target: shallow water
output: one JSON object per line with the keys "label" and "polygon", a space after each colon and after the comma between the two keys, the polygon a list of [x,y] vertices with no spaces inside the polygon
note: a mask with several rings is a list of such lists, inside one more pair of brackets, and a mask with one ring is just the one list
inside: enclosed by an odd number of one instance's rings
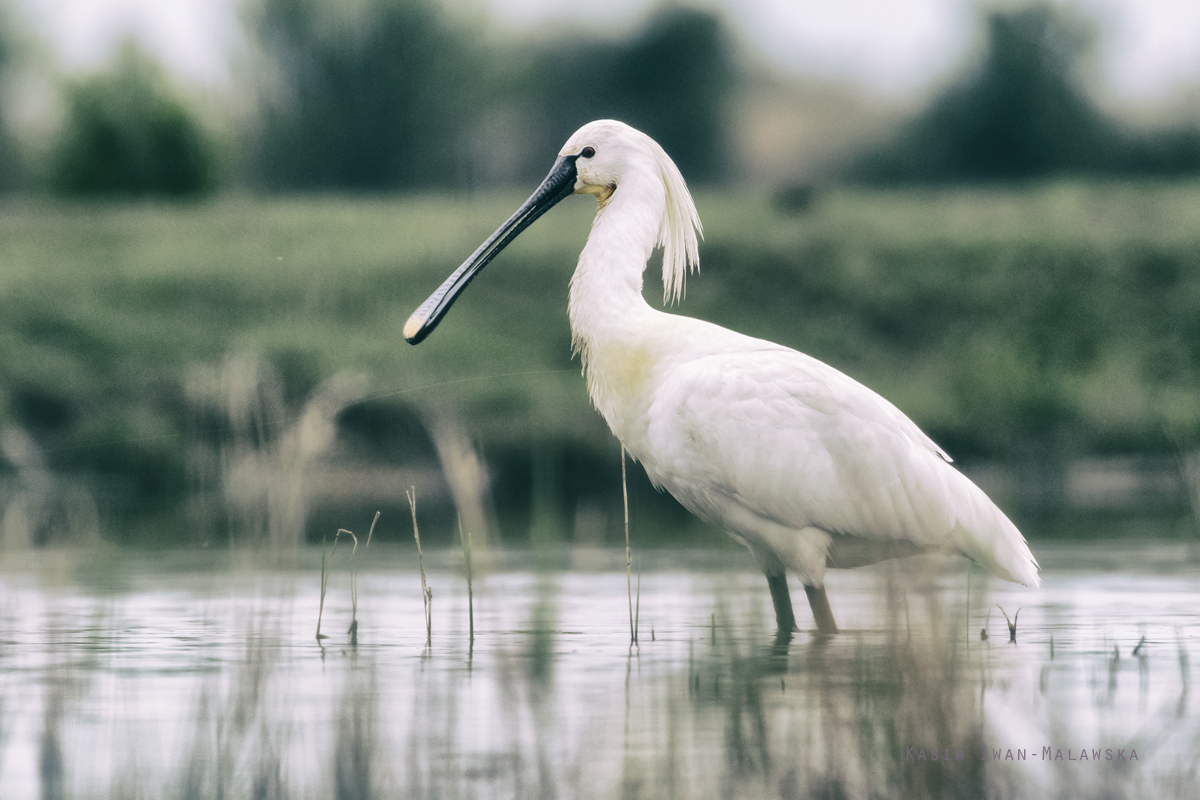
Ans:
{"label": "shallow water", "polygon": [[[1200,549],[1186,545],[1088,544],[1035,548],[1044,568],[1042,590],[1032,591],[967,571],[965,562],[915,559],[829,576],[829,595],[843,634],[825,640],[803,630],[789,642],[776,642],[766,583],[743,552],[649,552],[640,557],[639,644],[632,648],[623,551],[576,551],[548,559],[504,552],[474,585],[474,644],[460,552],[426,554],[432,598],[432,643],[428,648],[415,552],[376,547],[356,572],[357,610],[352,612],[350,565],[340,551],[332,560],[322,621],[323,644],[314,639],[321,583],[319,550],[308,553],[300,570],[231,566],[228,554],[148,557],[123,553],[10,555],[0,576],[0,784],[2,797],[826,797],[1192,796],[1200,763],[1200,717],[1190,686],[1200,630]],[[812,627],[799,586],[793,586],[801,627]],[[1014,644],[999,607],[1020,615]],[[353,613],[358,622],[356,647],[346,633]]]}

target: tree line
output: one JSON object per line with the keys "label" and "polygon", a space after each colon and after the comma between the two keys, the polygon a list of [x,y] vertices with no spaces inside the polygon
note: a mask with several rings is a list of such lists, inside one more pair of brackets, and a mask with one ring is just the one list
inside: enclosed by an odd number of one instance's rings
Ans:
{"label": "tree line", "polygon": [[[365,0],[351,5],[310,0],[252,0],[242,15],[254,53],[240,90],[251,96],[250,111],[225,121],[217,134],[154,59],[129,43],[103,71],[62,82],[63,120],[41,160],[29,158],[10,124],[0,125],[0,189],[45,188],[65,195],[192,196],[233,184],[267,192],[459,189],[487,183],[534,180],[569,133],[588,119],[616,116],[658,138],[692,182],[721,182],[732,174],[731,114],[740,82],[749,79],[720,15],[672,3],[661,4],[634,32],[618,38],[562,30],[506,41],[479,22],[456,17],[433,0]],[[980,12],[986,45],[958,79],[884,141],[851,159],[842,177],[870,183],[945,183],[1019,180],[1066,174],[1180,174],[1200,172],[1200,130],[1194,125],[1152,131],[1132,130],[1095,107],[1080,77],[1080,65],[1095,37],[1094,28],[1055,5],[1037,4]],[[0,15],[0,73],[11,72],[21,57],[11,17]]]}

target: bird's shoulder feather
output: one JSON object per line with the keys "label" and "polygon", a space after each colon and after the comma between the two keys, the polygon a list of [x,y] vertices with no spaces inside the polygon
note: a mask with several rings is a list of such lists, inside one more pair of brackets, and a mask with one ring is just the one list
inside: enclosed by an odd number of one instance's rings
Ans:
{"label": "bird's shoulder feather", "polygon": [[816,420],[825,429],[884,429],[949,462],[951,457],[893,404],[869,388],[816,358],[786,347],[761,340],[739,337],[738,346],[684,359],[668,368],[663,385],[666,402],[681,405],[719,399],[729,411],[754,415],[761,424],[781,433],[792,427],[810,428]]}
{"label": "bird's shoulder feather", "polygon": [[692,504],[716,509],[730,501],[755,514],[790,529],[811,526],[837,533],[879,540],[908,540],[917,544],[955,547],[994,571],[1029,584],[1036,583],[1036,564],[1019,532],[986,495],[948,463],[949,457],[901,411],[875,392],[815,358],[769,342],[741,339],[681,359],[666,369],[651,409],[649,434],[658,463],[646,463],[647,471]]}

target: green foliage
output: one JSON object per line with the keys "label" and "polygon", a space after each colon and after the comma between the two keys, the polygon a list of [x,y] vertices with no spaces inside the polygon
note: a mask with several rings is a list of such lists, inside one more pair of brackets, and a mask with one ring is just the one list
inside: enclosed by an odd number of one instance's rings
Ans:
{"label": "green foliage", "polygon": [[487,66],[469,31],[449,23],[440,7],[426,0],[372,0],[347,8],[313,0],[262,0],[252,29],[273,71],[274,86],[264,88],[252,173],[269,189],[318,188],[377,190],[401,187],[461,185],[466,144],[465,131],[487,79]]}
{"label": "green foliage", "polygon": [[71,84],[66,88],[67,116],[62,135],[53,155],[53,185],[60,193],[74,195],[148,195],[187,196],[202,193],[212,188],[215,178],[214,151],[198,121],[171,89],[159,67],[132,44],[125,44],[111,70]]}
{"label": "green foliage", "polygon": [[554,152],[577,127],[593,119],[610,118],[622,120],[651,135],[668,151],[690,182],[710,182],[727,176],[729,143],[726,122],[737,75],[734,60],[720,17],[713,13],[669,4],[649,19],[645,27],[627,39],[612,41],[572,37],[548,40],[534,57],[527,80],[523,82],[530,96],[517,102],[529,108],[530,127],[541,152]]}
{"label": "green foliage", "polygon": [[[362,465],[436,468],[419,412],[429,405],[458,416],[481,447],[490,469],[497,513],[508,531],[526,531],[540,462],[556,471],[552,512],[568,520],[583,506],[620,519],[619,448],[589,403],[571,348],[566,313],[567,283],[595,206],[582,199],[564,203],[513,243],[472,285],[434,335],[419,347],[405,345],[400,331],[409,313],[524,197],[514,194],[464,199],[429,195],[398,199],[223,200],[185,208],[140,204],[0,206],[0,427],[25,429],[41,448],[48,469],[93,486],[115,530],[168,511],[179,516],[189,492],[214,490],[190,465],[193,451],[228,425],[190,406],[184,388],[198,367],[218,366],[230,354],[257,354],[281,377],[281,400],[292,420],[318,385],[347,368],[369,377],[368,400],[341,413],[341,453]],[[824,195],[805,216],[783,215],[759,195],[702,193],[696,198],[707,229],[701,264],[678,311],[803,350],[837,367],[895,402],[963,464],[993,463],[1019,470],[1049,469],[1088,456],[1165,454],[1200,439],[1200,187],[1193,184],[1055,183],[1021,191],[845,191]],[[631,469],[631,501],[647,530],[680,530],[690,519]],[[645,293],[655,306],[662,294],[652,266]],[[175,537],[190,529],[177,520],[154,528]],[[400,489],[395,508],[382,510],[404,518]],[[456,530],[447,505],[444,531]]]}
{"label": "green foliage", "polygon": [[0,1],[0,193],[10,191],[20,183],[24,166],[19,149],[10,129],[6,113],[8,97],[5,82],[17,58],[19,31],[7,4]]}
{"label": "green foliage", "polygon": [[[1179,406],[1179,395],[1195,398],[1200,390],[1200,332],[1193,309],[1200,299],[1200,240],[1186,231],[1200,220],[1185,208],[1190,194],[1134,185],[1060,186],[1025,192],[849,193],[830,198],[815,218],[796,222],[788,247],[769,237],[723,235],[711,222],[702,275],[690,285],[688,305],[696,315],[804,350],[846,371],[894,401],[959,459],[1058,464],[1085,454],[1171,452],[1177,444],[1164,429],[1192,441],[1200,437],[1200,413]],[[1144,226],[1129,219],[1129,208],[1162,215],[1164,224]]]}
{"label": "green foliage", "polygon": [[[710,180],[725,176],[728,145],[725,122],[735,71],[720,21],[714,14],[672,7],[657,14],[632,38],[612,41],[573,35],[500,47],[483,42],[480,32],[452,19],[430,0],[364,0],[349,9],[311,0],[261,0],[252,30],[272,73],[262,87],[250,170],[256,181],[271,189],[387,190],[405,187],[466,187],[481,169],[494,171],[496,158],[507,162],[500,172],[537,180],[564,139],[580,125],[595,118],[616,117],[647,131],[666,147],[691,180]],[[507,129],[507,147],[496,149],[478,144],[494,140],[498,129]]]}
{"label": "green foliage", "polygon": [[1079,65],[1093,38],[1090,27],[1058,6],[1034,4],[1019,8],[994,10],[986,15],[987,41],[982,59],[963,79],[939,96],[884,149],[864,156],[853,170],[857,176],[877,181],[906,181],[961,182],[1028,179],[1053,175],[1099,173],[1170,174],[1200,171],[1200,129],[1186,127],[1146,134],[1129,133],[1094,107],[1079,78]]}

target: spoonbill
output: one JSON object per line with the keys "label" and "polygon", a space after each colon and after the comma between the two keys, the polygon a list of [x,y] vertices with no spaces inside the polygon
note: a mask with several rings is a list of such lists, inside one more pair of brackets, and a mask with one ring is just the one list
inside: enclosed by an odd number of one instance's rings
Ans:
{"label": "spoonbill", "polygon": [[584,125],[569,138],[540,187],[408,318],[402,334],[414,346],[426,338],[477,273],[530,224],[569,194],[594,194],[599,208],[569,286],[569,314],[574,350],[580,355],[592,402],[631,457],[642,464],[651,481],[704,521],[719,525],[748,548],[766,576],[781,634],[797,629],[785,571],[791,569],[803,585],[820,635],[838,632],[824,585],[826,568],[849,568],[931,551],[963,554],[1003,579],[1038,587],[1038,565],[1020,532],[987,496],[951,464],[950,457],[889,401],[839,371],[803,353],[706,322],[653,309],[642,296],[643,274],[652,251],[661,245],[665,302],[680,297],[686,274],[697,267],[700,219],[681,173],[662,148],[648,136],[619,121],[601,120]]}

